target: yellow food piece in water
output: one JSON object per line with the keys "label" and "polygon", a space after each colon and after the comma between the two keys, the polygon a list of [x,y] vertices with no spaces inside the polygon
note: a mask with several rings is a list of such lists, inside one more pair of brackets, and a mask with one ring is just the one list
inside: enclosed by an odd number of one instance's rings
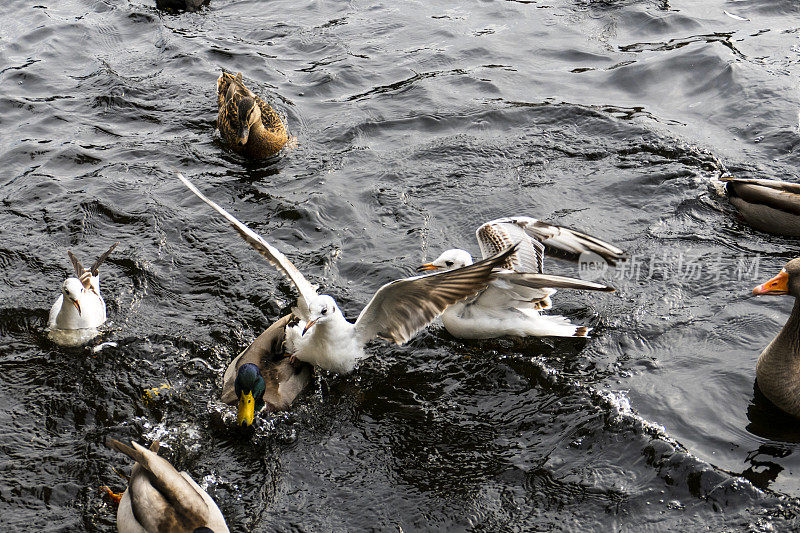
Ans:
{"label": "yellow food piece in water", "polygon": [[160,391],[165,390],[171,389],[171,385],[167,383],[162,383],[160,386],[148,389],[145,389],[143,398],[146,400],[154,400],[158,396]]}

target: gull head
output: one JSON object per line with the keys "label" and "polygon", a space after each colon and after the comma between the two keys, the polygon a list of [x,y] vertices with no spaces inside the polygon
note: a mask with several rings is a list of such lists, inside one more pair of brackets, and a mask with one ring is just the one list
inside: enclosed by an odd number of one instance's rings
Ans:
{"label": "gull head", "polygon": [[316,324],[322,324],[339,319],[343,315],[332,297],[327,295],[319,295],[314,300],[309,303],[309,318],[307,323],[303,332],[305,334],[310,328]]}
{"label": "gull head", "polygon": [[234,384],[235,388],[235,392],[238,399],[237,421],[237,425],[245,427],[252,425],[255,417],[255,413],[261,409],[264,405],[263,396],[266,388],[266,384],[259,369],[255,364],[248,363],[241,366],[238,370],[236,379]]}
{"label": "gull head", "polygon": [[79,301],[85,289],[82,283],[76,278],[67,278],[62,285],[62,292],[64,299],[64,303],[71,303],[77,310],[80,316],[81,312]]}
{"label": "gull head", "polygon": [[438,258],[431,262],[424,264],[417,268],[417,272],[421,272],[435,270],[449,270],[466,266],[472,265],[473,261],[471,255],[467,251],[460,249],[451,249],[442,253]]}

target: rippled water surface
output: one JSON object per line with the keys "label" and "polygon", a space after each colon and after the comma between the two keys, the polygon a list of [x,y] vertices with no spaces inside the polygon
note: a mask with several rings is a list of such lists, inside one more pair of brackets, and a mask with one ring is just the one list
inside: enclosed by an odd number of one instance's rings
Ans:
{"label": "rippled water surface", "polygon": [[[763,235],[741,224],[713,184],[722,174],[793,179],[800,164],[797,103],[800,66],[800,6],[789,0],[690,1],[338,2],[213,0],[198,13],[159,13],[150,1],[5,1],[0,8],[0,451],[0,513],[5,531],[113,531],[115,511],[100,498],[99,486],[124,487],[114,470],[128,471],[129,461],[102,446],[106,437],[162,442],[163,454],[209,489],[234,531],[455,530],[786,530],[800,511],[800,423],[777,412],[753,390],[755,358],[784,322],[792,305],[788,299],[753,299],[749,290],[800,253],[799,241]],[[252,436],[229,430],[228,411],[217,400],[225,364],[293,303],[291,287],[173,177],[177,169],[281,249],[353,318],[377,288],[454,245],[478,253],[473,230],[489,218],[522,214],[583,229],[625,247],[633,259],[605,276],[619,290],[612,294],[558,293],[553,310],[594,328],[592,339],[459,341],[437,324],[401,348],[374,342],[370,357],[349,377],[322,376],[289,413],[263,418]],[[248,163],[222,147],[216,134],[215,82],[221,68],[243,72],[246,82],[284,114],[299,146],[263,163]],[[88,263],[117,239],[122,243],[103,268],[102,283],[111,323],[105,338],[119,344],[96,353],[58,348],[45,338],[46,315],[68,268],[67,248]],[[546,269],[575,276],[575,267],[551,260]]]}

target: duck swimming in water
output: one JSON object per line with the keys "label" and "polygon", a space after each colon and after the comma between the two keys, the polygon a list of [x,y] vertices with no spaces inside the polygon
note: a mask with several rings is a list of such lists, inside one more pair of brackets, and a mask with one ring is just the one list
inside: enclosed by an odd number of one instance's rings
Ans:
{"label": "duck swimming in water", "polygon": [[228,533],[229,529],[221,512],[211,497],[185,472],[178,472],[168,461],[157,454],[159,446],[158,440],[148,449],[134,442],[129,446],[110,438],[105,445],[124,454],[136,461],[129,479],[128,486],[121,498],[117,512],[117,533]]}
{"label": "duck swimming in water", "polygon": [[249,159],[263,159],[277,154],[289,140],[286,127],[276,111],[244,85],[241,72],[234,75],[223,71],[217,81],[218,110],[218,128],[223,139],[238,153]]}
{"label": "duck swimming in water", "polygon": [[726,184],[726,189],[730,202],[739,212],[747,223],[756,229],[769,233],[787,236],[800,236],[800,184],[784,181],[761,179],[734,178],[730,177],[719,180]]}
{"label": "duck swimming in water", "polygon": [[230,405],[237,405],[237,426],[252,426],[255,416],[262,410],[273,412],[288,409],[296,397],[303,392],[311,381],[312,365],[298,361],[290,362],[284,351],[285,330],[293,322],[298,322],[292,315],[286,315],[274,323],[228,365],[224,375],[221,400]]}

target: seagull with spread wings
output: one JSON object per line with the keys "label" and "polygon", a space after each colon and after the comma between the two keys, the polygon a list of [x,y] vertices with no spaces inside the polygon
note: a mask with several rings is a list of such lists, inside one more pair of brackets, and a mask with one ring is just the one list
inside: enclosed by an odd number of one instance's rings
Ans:
{"label": "seagull with spread wings", "polygon": [[[494,272],[487,288],[470,298],[452,305],[445,310],[442,316],[444,327],[457,338],[484,339],[508,335],[517,336],[542,336],[585,337],[591,329],[573,324],[564,316],[540,314],[540,310],[552,307],[550,296],[559,288],[601,291],[614,291],[612,287],[590,281],[543,273],[544,256],[546,252],[550,255],[570,260],[579,260],[581,256],[613,265],[625,257],[622,250],[595,237],[529,217],[506,217],[485,223],[477,229],[476,234],[483,257],[494,255],[512,242],[517,245],[516,251],[506,259],[499,270]],[[473,259],[469,252],[461,249],[452,249],[444,252],[435,260],[419,267],[417,271],[448,270],[472,265]]]}
{"label": "seagull with spread wings", "polygon": [[512,243],[504,250],[469,266],[439,273],[422,275],[396,280],[382,286],[362,311],[355,323],[348,322],[332,297],[317,293],[317,290],[283,254],[224,209],[208,198],[179,173],[179,178],[193,193],[227,219],[240,236],[291,281],[299,295],[294,313],[300,320],[299,324],[286,328],[286,349],[295,358],[333,372],[347,373],[353,370],[357,360],[365,356],[364,345],[376,336],[402,345],[427,326],[449,306],[482,291],[492,279],[494,269],[505,262],[514,252],[517,246]]}

